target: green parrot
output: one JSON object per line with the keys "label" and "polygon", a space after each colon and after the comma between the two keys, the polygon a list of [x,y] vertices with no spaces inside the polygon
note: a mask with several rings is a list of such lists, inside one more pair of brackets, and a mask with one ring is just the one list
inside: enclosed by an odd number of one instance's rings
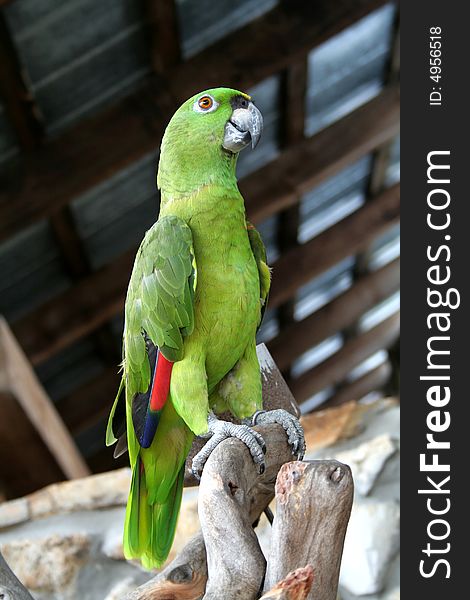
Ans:
{"label": "green parrot", "polygon": [[284,411],[262,412],[261,375],[256,353],[256,335],[269,293],[270,275],[264,246],[256,229],[246,220],[244,201],[238,189],[235,171],[238,152],[250,144],[255,147],[262,132],[262,116],[249,95],[233,89],[217,88],[197,94],[183,104],[169,122],[162,141],[157,180],[161,198],[159,218],[146,234],[137,253],[127,292],[123,341],[123,371],[121,384],[109,418],[106,441],[109,446],[119,440],[115,456],[127,445],[132,473],[124,530],[124,553],[127,558],[139,558],[146,568],[159,567],[165,562],[173,541],[182,495],[185,461],[195,436],[206,435],[210,440],[192,463],[193,471],[198,477],[212,449],[226,437],[237,436],[247,445],[256,464],[263,472],[265,447],[262,437],[246,424],[236,425],[218,420],[214,414],[227,411],[242,420],[256,415],[250,423],[279,422],[284,426],[294,453],[302,457],[304,450],[303,434],[299,422]]}

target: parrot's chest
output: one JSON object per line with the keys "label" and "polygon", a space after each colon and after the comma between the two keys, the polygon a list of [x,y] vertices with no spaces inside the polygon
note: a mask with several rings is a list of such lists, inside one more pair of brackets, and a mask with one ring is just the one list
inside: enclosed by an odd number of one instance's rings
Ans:
{"label": "parrot's chest", "polygon": [[220,372],[221,378],[243,354],[248,344],[254,339],[260,316],[260,286],[257,266],[248,241],[247,244],[233,244],[217,255],[218,260],[199,261],[198,266],[198,281],[195,306],[195,326],[199,336],[204,337],[208,369]]}

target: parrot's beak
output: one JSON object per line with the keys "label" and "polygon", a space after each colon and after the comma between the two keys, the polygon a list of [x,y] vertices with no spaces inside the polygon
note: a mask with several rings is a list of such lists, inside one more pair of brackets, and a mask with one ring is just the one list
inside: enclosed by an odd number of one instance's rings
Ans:
{"label": "parrot's beak", "polygon": [[225,149],[233,153],[237,153],[246,147],[251,143],[253,150],[258,143],[263,129],[263,119],[261,113],[255,105],[250,101],[246,108],[235,108],[230,119],[226,124],[223,145]]}

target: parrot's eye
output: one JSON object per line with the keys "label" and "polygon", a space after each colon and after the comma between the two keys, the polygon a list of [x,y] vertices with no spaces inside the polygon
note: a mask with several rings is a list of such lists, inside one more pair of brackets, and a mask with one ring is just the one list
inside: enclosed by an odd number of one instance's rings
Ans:
{"label": "parrot's eye", "polygon": [[198,105],[201,109],[206,110],[210,109],[213,105],[213,99],[209,96],[204,96],[198,100]]}
{"label": "parrot's eye", "polygon": [[213,112],[218,107],[218,103],[214,99],[212,96],[206,94],[206,95],[202,96],[194,102],[193,109],[197,112]]}

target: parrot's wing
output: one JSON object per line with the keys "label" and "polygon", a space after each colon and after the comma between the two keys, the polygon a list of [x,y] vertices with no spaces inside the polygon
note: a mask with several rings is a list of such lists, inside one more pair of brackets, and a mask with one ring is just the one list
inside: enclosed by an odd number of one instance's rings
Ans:
{"label": "parrot's wing", "polygon": [[271,281],[271,273],[267,263],[266,250],[261,237],[259,233],[253,225],[249,222],[247,222],[247,229],[251,248],[257,264],[259,274],[260,284],[261,317],[259,325],[261,324],[268,300]]}
{"label": "parrot's wing", "polygon": [[[174,216],[167,216],[158,220],[146,234],[138,251],[129,283],[125,307],[125,320],[123,340],[123,380],[126,390],[127,402],[141,401],[145,395],[145,413],[150,397],[158,354],[162,356],[159,364],[170,363],[183,359],[183,338],[193,332],[194,322],[194,292],[196,271],[191,230],[184,221]],[[118,413],[119,393],[110,415],[107,434],[108,445],[116,441],[116,433],[119,425],[112,420],[113,415]]]}
{"label": "parrot's wing", "polygon": [[[191,230],[184,221],[174,216],[168,216],[158,220],[145,236],[137,254],[128,289],[125,308],[124,349],[124,366],[125,374],[137,379],[142,378],[144,383],[148,385],[149,375],[146,371],[148,364],[145,349],[144,332],[167,359],[173,362],[180,360],[183,356],[183,336],[191,334],[194,324],[194,313],[193,300],[195,272]],[[135,391],[143,391],[146,386],[136,380]]]}

